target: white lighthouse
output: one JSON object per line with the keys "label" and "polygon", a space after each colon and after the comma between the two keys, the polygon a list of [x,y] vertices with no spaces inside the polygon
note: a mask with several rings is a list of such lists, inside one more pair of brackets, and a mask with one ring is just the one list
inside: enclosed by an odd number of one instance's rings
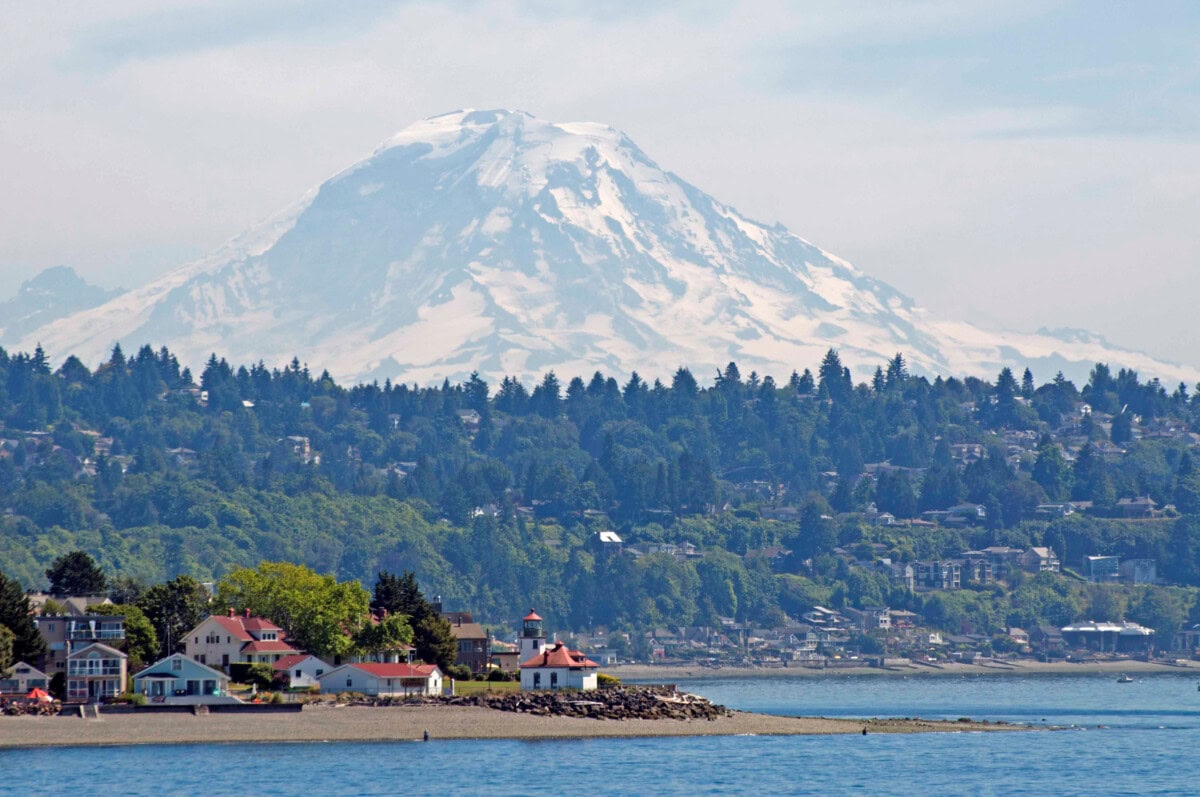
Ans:
{"label": "white lighthouse", "polygon": [[524,662],[543,653],[547,647],[545,634],[543,628],[543,620],[532,608],[528,615],[523,618],[523,626],[518,641],[519,651],[518,662]]}

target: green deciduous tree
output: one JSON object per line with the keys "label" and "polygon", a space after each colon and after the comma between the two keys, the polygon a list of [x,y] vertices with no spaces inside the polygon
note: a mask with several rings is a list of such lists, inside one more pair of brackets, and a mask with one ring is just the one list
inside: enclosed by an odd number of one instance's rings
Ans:
{"label": "green deciduous tree", "polygon": [[154,627],[160,647],[160,655],[167,656],[182,650],[186,633],[196,627],[210,612],[210,597],[208,591],[196,580],[188,576],[179,576],[171,581],[155,585],[146,590],[137,602],[137,606],[141,609]]}
{"label": "green deciduous tree", "polygon": [[332,576],[318,574],[305,566],[281,562],[262,562],[257,569],[238,568],[221,580],[218,589],[218,603],[240,610],[248,609],[253,613],[269,618],[286,631],[288,641],[297,647],[318,656],[339,656],[348,654],[354,647],[353,636],[362,627],[368,612],[369,595],[358,582],[339,582]]}
{"label": "green deciduous tree", "polygon": [[123,616],[126,638],[125,651],[129,658],[129,668],[131,672],[152,663],[159,657],[159,643],[155,630],[149,619],[138,606],[130,604],[125,605],[115,604],[97,604],[88,609],[96,614]]}

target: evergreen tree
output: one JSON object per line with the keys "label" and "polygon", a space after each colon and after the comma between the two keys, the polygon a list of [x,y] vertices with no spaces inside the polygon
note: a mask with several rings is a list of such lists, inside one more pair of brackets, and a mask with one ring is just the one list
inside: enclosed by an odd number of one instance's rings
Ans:
{"label": "evergreen tree", "polygon": [[105,575],[90,555],[83,551],[76,550],[58,557],[45,572],[50,584],[50,593],[56,595],[99,595],[105,593],[107,582]]}
{"label": "evergreen tree", "polygon": [[11,654],[14,661],[24,661],[32,663],[47,650],[45,641],[34,624],[32,610],[27,596],[19,583],[0,572],[0,627],[6,628],[12,633]]}

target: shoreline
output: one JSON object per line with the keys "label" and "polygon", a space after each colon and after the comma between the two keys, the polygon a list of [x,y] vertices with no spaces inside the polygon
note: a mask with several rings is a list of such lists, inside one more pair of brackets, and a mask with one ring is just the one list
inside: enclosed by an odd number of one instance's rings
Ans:
{"label": "shoreline", "polygon": [[1025,676],[1038,675],[1087,675],[1154,674],[1165,673],[1200,676],[1200,661],[1183,664],[1166,664],[1133,660],[1118,661],[1097,661],[1078,663],[1024,661],[980,664],[940,663],[936,667],[917,664],[877,667],[862,666],[821,668],[800,666],[788,667],[712,667],[670,664],[640,664],[605,667],[602,671],[626,681],[672,682],[705,679],[744,678],[829,678],[867,676],[872,677],[935,677],[1007,675]]}
{"label": "shoreline", "polygon": [[850,735],[872,733],[980,732],[1045,730],[1028,725],[910,719],[840,719],[780,716],[734,711],[732,715],[711,720],[638,719],[616,720],[538,716],[477,707],[453,706],[342,707],[322,706],[298,712],[254,715],[128,714],[101,715],[100,719],[66,716],[44,717],[0,717],[0,749],[181,744],[234,744],[239,743],[420,741],[427,730],[431,740],[504,739],[510,740],[759,735]]}

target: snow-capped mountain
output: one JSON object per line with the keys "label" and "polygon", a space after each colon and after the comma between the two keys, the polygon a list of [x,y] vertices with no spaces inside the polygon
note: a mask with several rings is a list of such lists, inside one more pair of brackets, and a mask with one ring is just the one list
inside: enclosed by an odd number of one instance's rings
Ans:
{"label": "snow-capped mountain", "polygon": [[74,354],[92,364],[105,358],[111,346],[167,345],[185,362],[198,365],[214,351],[236,363],[283,364],[295,356],[344,380],[389,379],[425,383],[469,375],[535,377],[552,368],[561,375],[628,374],[665,377],[684,364],[703,378],[729,362],[778,377],[816,365],[831,346],[859,376],[901,351],[913,369],[928,373],[994,375],[1003,365],[1030,366],[1041,380],[1059,370],[1080,376],[1097,360],[1138,369],[1142,375],[1195,382],[1200,371],[1116,348],[1089,333],[1000,333],[933,319],[906,296],[786,230],[752,221],[656,165],[625,134],[596,123],[550,123],[517,111],[458,111],[418,122],[386,141],[370,157],[325,182],[284,215],[259,226],[213,255],[103,304],[41,327],[16,341],[26,351],[40,342],[53,358]]}
{"label": "snow-capped mountain", "polygon": [[19,286],[16,295],[0,303],[0,341],[14,341],[62,317],[97,306],[120,294],[120,290],[108,290],[85,282],[70,266],[55,266],[44,270]]}

